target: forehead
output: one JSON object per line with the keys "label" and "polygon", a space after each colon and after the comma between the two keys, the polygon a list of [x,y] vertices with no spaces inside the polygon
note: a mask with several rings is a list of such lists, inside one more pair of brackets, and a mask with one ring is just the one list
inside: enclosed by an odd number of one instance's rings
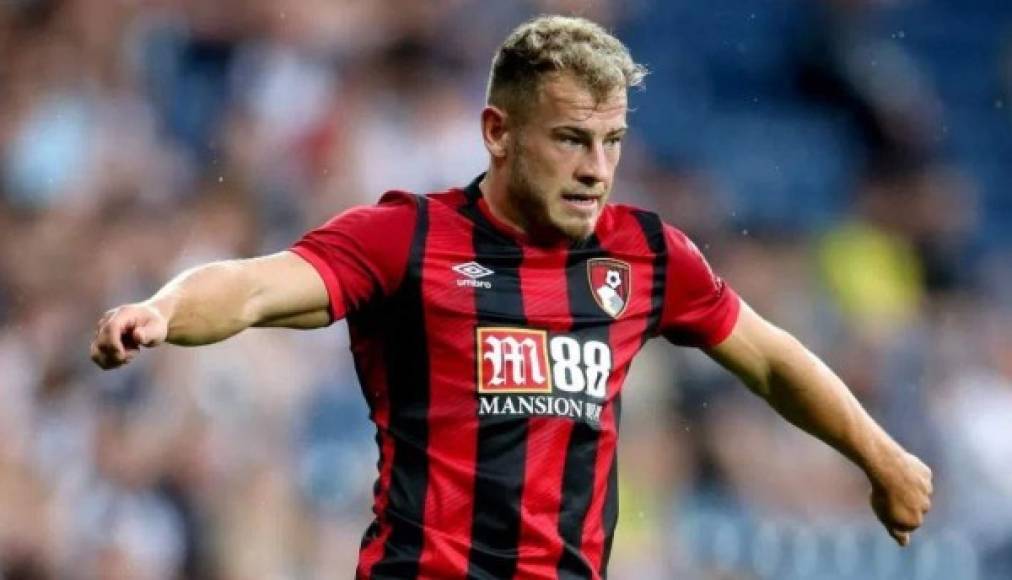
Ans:
{"label": "forehead", "polygon": [[607,129],[617,128],[625,125],[627,106],[627,95],[624,87],[618,87],[602,97],[595,95],[586,84],[570,75],[551,75],[541,80],[532,117],[540,123],[552,126],[565,125],[588,127],[600,125]]}

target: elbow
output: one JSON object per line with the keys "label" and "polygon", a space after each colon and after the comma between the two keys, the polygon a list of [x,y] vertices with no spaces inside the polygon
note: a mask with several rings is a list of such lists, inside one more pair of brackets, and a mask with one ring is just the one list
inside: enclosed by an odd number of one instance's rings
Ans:
{"label": "elbow", "polygon": [[210,294],[207,306],[213,307],[215,311],[206,313],[208,326],[216,327],[229,336],[254,325],[264,317],[263,296],[255,278],[251,275],[243,260],[228,260],[207,265],[207,283],[217,285],[217,291]]}
{"label": "elbow", "polygon": [[244,329],[261,325],[269,321],[271,317],[266,314],[260,300],[259,301],[254,294],[246,299],[237,311],[236,319],[233,323],[235,327]]}
{"label": "elbow", "polygon": [[750,345],[750,355],[742,366],[735,369],[738,377],[752,393],[765,400],[769,399],[771,392],[774,377],[774,373],[771,359],[756,345]]}
{"label": "elbow", "polygon": [[772,373],[767,369],[740,378],[750,390],[750,391],[762,399],[769,401],[772,393]]}
{"label": "elbow", "polygon": [[762,341],[755,345],[756,353],[751,370],[743,379],[752,391],[765,400],[771,403],[781,395],[783,390],[791,385],[793,376],[797,376],[798,367],[805,362],[805,348],[793,335],[779,328],[770,326],[769,331]]}
{"label": "elbow", "polygon": [[263,290],[259,286],[256,279],[250,272],[243,260],[231,260],[220,264],[225,274],[225,279],[229,281],[227,285],[229,289],[227,295],[234,302],[223,312],[229,319],[226,325],[230,328],[244,329],[255,325],[265,319],[265,314]]}
{"label": "elbow", "polygon": [[749,308],[745,308],[731,336],[721,344],[709,351],[710,355],[732,372],[756,395],[772,404],[785,395],[783,391],[795,385],[798,374],[796,369],[810,363],[811,356],[798,340],[788,332],[764,320]]}
{"label": "elbow", "polygon": [[780,329],[776,329],[775,345],[768,356],[768,371],[766,379],[767,385],[768,400],[776,399],[805,386],[806,377],[811,377],[813,368],[816,362],[815,358],[799,340],[789,333]]}

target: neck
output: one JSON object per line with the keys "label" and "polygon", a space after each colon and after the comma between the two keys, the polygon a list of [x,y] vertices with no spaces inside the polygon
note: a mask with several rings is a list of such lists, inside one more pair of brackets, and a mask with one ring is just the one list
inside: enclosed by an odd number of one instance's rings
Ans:
{"label": "neck", "polygon": [[548,224],[541,224],[525,219],[523,202],[516,198],[516,192],[511,192],[509,188],[509,179],[502,170],[498,171],[492,166],[481,181],[478,186],[490,212],[496,220],[514,229],[527,239],[532,244],[543,246],[552,246],[560,244],[567,244],[572,241],[558,230]]}
{"label": "neck", "polygon": [[506,176],[493,165],[492,165],[479,184],[479,188],[487,204],[490,211],[496,219],[508,225],[525,234],[529,233],[517,214],[516,209],[510,202],[510,198]]}

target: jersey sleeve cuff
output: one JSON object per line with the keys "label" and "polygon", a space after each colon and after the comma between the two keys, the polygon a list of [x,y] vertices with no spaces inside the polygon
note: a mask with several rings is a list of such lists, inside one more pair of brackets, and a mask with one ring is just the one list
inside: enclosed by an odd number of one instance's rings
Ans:
{"label": "jersey sleeve cuff", "polygon": [[311,264],[324,282],[328,295],[329,301],[328,312],[331,318],[331,323],[345,317],[346,311],[343,299],[343,293],[337,276],[332,267],[307,244],[299,243],[288,249]]}
{"label": "jersey sleeve cuff", "polygon": [[738,295],[727,285],[724,290],[725,294],[723,298],[728,305],[723,310],[723,315],[719,321],[714,325],[712,329],[704,338],[702,346],[706,348],[712,347],[718,345],[730,336],[736,324],[740,314],[741,306],[741,301]]}

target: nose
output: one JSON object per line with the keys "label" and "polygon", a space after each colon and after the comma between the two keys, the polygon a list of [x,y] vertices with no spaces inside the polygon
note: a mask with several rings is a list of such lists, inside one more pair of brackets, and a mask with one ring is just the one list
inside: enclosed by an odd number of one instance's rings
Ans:
{"label": "nose", "polygon": [[577,168],[575,177],[582,184],[588,187],[594,187],[601,183],[606,182],[610,176],[611,166],[602,143],[594,143],[592,146],[586,149]]}

